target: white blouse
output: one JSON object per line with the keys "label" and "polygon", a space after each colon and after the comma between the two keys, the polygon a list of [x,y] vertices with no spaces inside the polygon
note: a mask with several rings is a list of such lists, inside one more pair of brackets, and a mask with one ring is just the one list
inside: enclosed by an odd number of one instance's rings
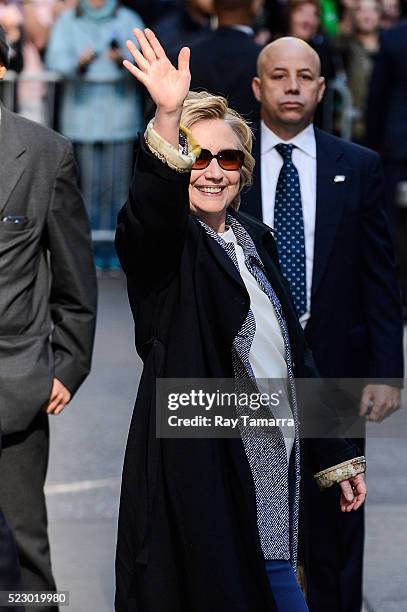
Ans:
{"label": "white blouse", "polygon": [[[250,272],[245,263],[244,253],[242,248],[238,243],[231,227],[224,232],[219,234],[225,241],[233,243],[235,249],[240,272],[242,278],[250,297],[250,306],[256,322],[256,329],[249,356],[249,360],[260,391],[269,394],[281,389],[280,402],[278,406],[272,406],[272,411],[275,418],[293,419],[288,397],[287,382],[288,376],[283,335],[273,306],[268,297],[261,288],[257,281]],[[290,457],[294,441],[294,427],[282,427],[288,462]],[[278,379],[279,385],[277,390],[274,379]]]}

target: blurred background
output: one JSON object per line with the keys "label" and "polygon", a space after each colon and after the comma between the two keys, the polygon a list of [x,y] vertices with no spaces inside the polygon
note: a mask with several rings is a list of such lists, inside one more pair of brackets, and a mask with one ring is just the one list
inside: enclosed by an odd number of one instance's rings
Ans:
{"label": "blurred background", "polygon": [[[395,155],[386,148],[385,133],[392,119],[392,96],[400,93],[397,130],[407,132],[407,79],[393,65],[388,67],[380,53],[382,35],[404,21],[407,5],[399,0],[257,0],[252,20],[253,46],[243,74],[241,62],[236,62],[222,91],[211,78],[203,51],[218,23],[212,0],[65,0],[0,0],[0,25],[4,28],[11,50],[11,67],[0,87],[0,97],[8,108],[63,133],[73,142],[81,187],[91,220],[95,259],[99,277],[100,303],[93,372],[63,416],[51,419],[51,455],[47,488],[52,556],[58,587],[71,591],[70,612],[89,610],[104,612],[113,610],[114,552],[121,469],[127,432],[141,368],[133,346],[132,322],[127,302],[125,283],[112,245],[117,212],[125,201],[132,172],[134,142],[155,110],[151,101],[121,66],[126,55],[125,42],[134,27],[152,26],[172,59],[184,44],[192,48],[192,86],[228,96],[249,121],[258,120],[258,108],[248,84],[255,73],[256,54],[270,41],[287,34],[304,39],[318,51],[328,88],[315,120],[318,126],[343,138],[374,148],[382,155],[386,177],[389,213],[392,219],[399,262],[399,275],[406,318],[407,234],[407,146]],[[373,438],[368,441],[367,455],[369,460],[365,576],[365,610],[369,612],[404,612],[407,608],[406,558],[407,540],[407,489],[406,485],[407,445],[404,438],[390,440]],[[378,57],[384,67],[381,80],[370,82]]]}
{"label": "blurred background", "polygon": [[[132,169],[134,141],[154,111],[151,101],[122,67],[122,59],[129,56],[124,44],[133,27],[152,26],[172,59],[180,48],[188,44],[192,50],[192,89],[206,88],[228,96],[232,104],[248,119],[254,121],[258,118],[258,106],[250,90],[250,81],[255,69],[255,56],[264,44],[285,34],[305,39],[318,52],[328,87],[316,117],[316,124],[329,132],[382,151],[387,163],[383,135],[386,119],[382,96],[391,96],[395,83],[382,92],[375,89],[373,97],[369,95],[370,80],[374,64],[380,50],[381,33],[403,21],[407,6],[402,0],[254,0],[251,25],[255,45],[243,68],[238,61],[229,71],[223,87],[218,84],[205,57],[205,43],[217,26],[217,16],[211,0],[112,0],[0,0],[0,20],[11,48],[11,68],[0,88],[1,99],[5,105],[27,117],[56,129],[73,141],[81,185],[92,223],[96,264],[99,271],[110,275],[119,269],[112,242],[117,212],[126,197]],[[397,225],[404,237],[406,232],[407,176],[389,187],[389,205],[397,210]],[[405,240],[399,239],[400,261],[406,267]],[[407,151],[399,160],[407,167]]]}

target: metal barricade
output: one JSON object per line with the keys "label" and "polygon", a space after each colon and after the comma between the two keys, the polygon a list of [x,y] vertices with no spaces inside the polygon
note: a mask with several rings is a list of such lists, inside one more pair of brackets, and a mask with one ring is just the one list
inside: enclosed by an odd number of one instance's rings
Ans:
{"label": "metal barricade", "polygon": [[353,121],[358,118],[357,112],[353,105],[351,93],[348,87],[345,74],[340,74],[334,79],[327,83],[327,87],[324,95],[323,118],[323,129],[330,133],[335,133],[346,140],[352,140],[352,129]]}
{"label": "metal barricade", "polygon": [[[95,141],[87,141],[85,137],[82,141],[73,141],[74,151],[79,173],[79,182],[91,222],[93,240],[96,258],[98,250],[109,247],[114,260],[112,245],[114,238],[117,212],[126,200],[132,173],[134,145],[133,139],[117,141],[106,141],[102,139]],[[61,131],[61,105],[63,101],[64,92],[78,84],[97,88],[106,85],[117,87],[123,87],[124,78],[107,79],[97,78],[64,79],[57,73],[46,71],[35,73],[24,72],[18,75],[10,70],[0,85],[0,97],[6,107],[51,128]],[[114,101],[107,100],[107,104],[115,111]]]}
{"label": "metal barricade", "polygon": [[[85,138],[81,141],[74,140],[74,150],[79,172],[80,185],[91,221],[92,233],[96,257],[98,252],[104,248],[109,249],[114,257],[112,246],[118,210],[126,200],[131,177],[133,162],[133,141],[107,141],[101,138],[96,141],[89,141]],[[71,92],[79,84],[96,88],[105,85],[123,86],[124,78],[107,79],[103,78],[88,78],[62,79],[60,75],[53,72],[44,71],[39,73],[23,73],[19,75],[9,71],[0,86],[0,93],[5,106],[54,129],[61,131],[61,103],[67,90]],[[341,137],[350,140],[352,133],[352,124],[355,114],[345,76],[339,76],[327,86],[323,111],[323,126],[326,131],[339,133]],[[114,99],[107,102],[112,109],[112,116],[115,111]],[[109,96],[109,87],[101,90],[104,96]],[[78,105],[82,97],[78,94]]]}
{"label": "metal barricade", "polygon": [[2,101],[5,106],[11,110],[20,112],[19,97],[19,88],[23,87],[27,90],[34,87],[39,94],[38,99],[38,110],[36,118],[41,120],[38,121],[48,127],[54,127],[55,123],[56,97],[56,88],[62,81],[61,77],[58,73],[47,71],[31,73],[32,72],[25,72],[18,74],[8,70],[4,79],[0,83],[0,92]]}

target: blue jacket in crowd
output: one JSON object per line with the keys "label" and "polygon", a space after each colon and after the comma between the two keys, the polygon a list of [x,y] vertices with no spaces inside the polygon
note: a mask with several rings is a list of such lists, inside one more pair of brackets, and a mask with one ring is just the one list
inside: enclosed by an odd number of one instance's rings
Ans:
{"label": "blue jacket in crowd", "polygon": [[[132,38],[132,28],[143,28],[144,24],[138,14],[126,8],[118,6],[117,0],[106,0],[104,6],[94,9],[87,0],[81,0],[78,8],[62,13],[52,29],[46,56],[46,65],[48,69],[62,74],[67,80],[63,90],[61,116],[61,132],[74,142],[108,142],[134,139],[143,126],[143,120],[141,92],[134,78],[129,75],[126,70],[106,56],[112,47],[120,48],[127,59],[132,59],[125,46],[126,39]],[[83,51],[91,48],[97,56],[82,76],[78,72],[79,59]]]}

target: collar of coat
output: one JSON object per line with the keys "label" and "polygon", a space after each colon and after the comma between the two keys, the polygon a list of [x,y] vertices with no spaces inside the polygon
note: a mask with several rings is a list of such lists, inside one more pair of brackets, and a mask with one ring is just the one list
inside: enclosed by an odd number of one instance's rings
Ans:
{"label": "collar of coat", "polygon": [[[226,217],[226,224],[230,226],[236,238],[237,242],[244,252],[245,259],[251,258],[255,260],[258,266],[264,267],[262,262],[258,254],[250,231],[243,226],[242,219],[230,214],[228,210]],[[210,236],[223,247],[225,247],[225,242],[220,235],[209,226],[201,220],[199,219],[200,224],[203,226],[206,232]],[[258,228],[258,237],[261,241],[263,234],[262,228]],[[267,225],[263,227],[267,230]],[[249,220],[249,225],[253,225],[252,224]],[[253,226],[249,229],[253,230]]]}
{"label": "collar of coat", "polygon": [[[227,216],[234,219],[246,230],[253,240],[253,241],[256,246],[264,244],[264,240],[274,235],[274,230],[254,217],[246,213],[240,211],[236,211],[229,207],[227,211]],[[200,222],[202,226],[209,227],[204,222]],[[212,230],[211,231],[219,238],[218,234]]]}

